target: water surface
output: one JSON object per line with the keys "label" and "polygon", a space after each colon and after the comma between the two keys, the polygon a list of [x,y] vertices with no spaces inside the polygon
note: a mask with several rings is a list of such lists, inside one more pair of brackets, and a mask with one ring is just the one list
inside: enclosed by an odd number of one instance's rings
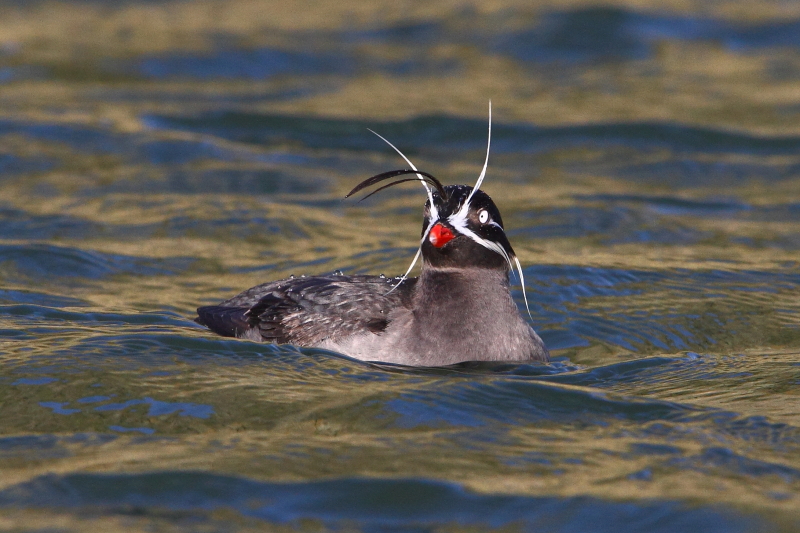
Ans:
{"label": "water surface", "polygon": [[[274,529],[624,531],[796,531],[800,525],[800,367],[800,10],[793,4],[727,1],[698,8],[640,1],[619,7],[504,2],[487,6],[448,1],[433,7],[338,3],[298,12],[287,7],[235,0],[227,2],[3,2],[0,41],[0,524],[14,530],[213,531]],[[524,271],[533,324],[555,356],[551,365],[467,364],[447,369],[413,369],[356,362],[330,352],[219,338],[193,323],[194,309],[270,279],[321,272],[402,274],[413,256],[421,225],[422,189],[409,183],[360,203],[342,198],[361,179],[405,164],[367,128],[388,137],[420,167],[448,183],[474,183],[483,164],[489,99],[494,107],[492,155],[484,188],[498,204]]]}

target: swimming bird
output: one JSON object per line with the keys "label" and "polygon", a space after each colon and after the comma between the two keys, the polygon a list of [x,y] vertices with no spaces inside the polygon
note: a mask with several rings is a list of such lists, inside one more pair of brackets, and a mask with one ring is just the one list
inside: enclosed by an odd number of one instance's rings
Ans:
{"label": "swimming bird", "polygon": [[[309,277],[292,277],[259,285],[217,305],[198,308],[196,322],[223,336],[332,350],[360,360],[386,362],[411,366],[443,366],[468,361],[549,362],[549,354],[545,344],[521,314],[510,293],[510,274],[516,265],[527,305],[521,266],[506,235],[501,215],[494,202],[480,187],[486,173],[489,151],[481,174],[475,186],[444,185],[432,175],[419,170],[389,141],[381,137],[404,158],[411,168],[382,173],[361,182],[347,196],[387,180],[398,178],[366,196],[403,182],[420,181],[427,191],[420,246],[409,270],[401,277],[335,274]],[[407,277],[421,254],[422,260],[421,274],[416,278]],[[489,147],[491,143],[491,110],[490,106]]]}

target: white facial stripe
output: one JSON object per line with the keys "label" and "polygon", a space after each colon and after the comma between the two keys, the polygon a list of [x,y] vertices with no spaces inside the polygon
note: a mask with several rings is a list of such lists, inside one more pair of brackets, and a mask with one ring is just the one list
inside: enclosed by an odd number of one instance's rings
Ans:
{"label": "white facial stripe", "polygon": [[427,227],[425,231],[421,240],[421,244],[423,243],[428,236],[432,228],[439,220],[438,218],[432,218]]}
{"label": "white facial stripe", "polygon": [[[469,210],[469,205],[465,202],[458,211],[447,218],[448,222],[455,228],[460,229],[467,229],[468,214]],[[496,227],[502,231],[504,231],[500,224],[492,220],[485,224],[487,225]]]}
{"label": "white facial stripe", "polygon": [[[431,190],[421,174],[416,174],[426,191],[429,199],[432,218],[438,218],[438,212],[434,203]],[[414,164],[396,147],[388,140],[376,132],[370,129],[367,130],[376,135],[396,151],[406,162],[410,166],[412,170],[416,171],[418,170]]]}
{"label": "white facial stripe", "polygon": [[457,226],[453,223],[453,227],[460,233],[468,237],[480,245],[499,254],[505,259],[508,264],[510,269],[513,270],[513,266],[508,254],[502,246],[495,242],[484,239],[476,234],[465,225]]}
{"label": "white facial stripe", "polygon": [[[467,216],[469,208],[465,201],[465,203],[462,206],[457,212],[450,215],[447,219],[450,224],[456,229],[467,228]],[[465,210],[464,206],[468,207]]]}

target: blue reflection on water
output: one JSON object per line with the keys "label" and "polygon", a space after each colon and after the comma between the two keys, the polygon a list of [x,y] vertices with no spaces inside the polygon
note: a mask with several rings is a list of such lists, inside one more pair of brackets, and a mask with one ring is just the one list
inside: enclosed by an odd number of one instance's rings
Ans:
{"label": "blue reflection on water", "polygon": [[147,397],[143,399],[134,399],[119,403],[108,404],[100,406],[94,408],[95,411],[114,411],[123,410],[136,405],[148,405],[150,406],[147,416],[158,416],[176,413],[180,416],[187,416],[196,418],[207,419],[214,413],[213,407],[207,405],[183,402],[164,402]]}
{"label": "blue reflection on water", "polygon": [[423,479],[335,479],[323,481],[291,483],[267,483],[229,476],[189,472],[161,472],[146,474],[97,474],[45,475],[0,491],[0,506],[22,508],[53,506],[94,513],[117,513],[130,506],[206,513],[218,509],[231,510],[240,515],[272,523],[300,526],[308,520],[320,521],[327,528],[355,527],[366,531],[407,530],[427,530],[444,525],[495,528],[509,526],[538,529],[545,523],[553,531],[584,531],[590,529],[599,533],[624,531],[655,533],[699,531],[711,533],[734,533],[759,530],[768,524],[744,513],[723,507],[691,506],[669,501],[617,502],[588,497],[541,497],[475,493],[455,484]]}
{"label": "blue reflection on water", "polygon": [[43,385],[53,383],[59,381],[57,378],[49,377],[40,377],[38,378],[21,378],[13,382],[12,385]]}

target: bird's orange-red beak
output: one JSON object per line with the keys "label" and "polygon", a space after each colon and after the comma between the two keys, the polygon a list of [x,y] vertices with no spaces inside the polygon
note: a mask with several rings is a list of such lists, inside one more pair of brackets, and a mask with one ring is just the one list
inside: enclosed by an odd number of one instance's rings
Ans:
{"label": "bird's orange-red beak", "polygon": [[432,245],[437,248],[440,248],[455,237],[454,233],[449,229],[443,226],[440,222],[434,225],[429,234],[429,240]]}

